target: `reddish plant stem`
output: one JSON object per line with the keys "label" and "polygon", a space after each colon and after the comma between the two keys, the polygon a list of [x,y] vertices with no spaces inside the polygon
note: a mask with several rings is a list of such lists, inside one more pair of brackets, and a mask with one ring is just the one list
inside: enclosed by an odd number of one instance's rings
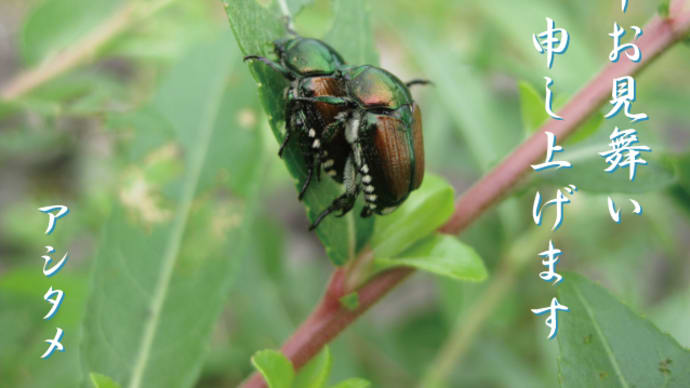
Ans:
{"label": "reddish plant stem", "polygon": [[[617,63],[609,64],[575,96],[558,114],[566,120],[550,120],[536,133],[523,143],[495,168],[480,180],[457,200],[454,214],[438,232],[455,235],[464,230],[487,209],[501,199],[519,179],[531,169],[530,165],[542,158],[546,151],[545,131],[553,132],[561,142],[603,104],[611,93],[613,78],[637,73],[690,31],[690,12],[681,13],[685,0],[674,0],[671,4],[672,14],[679,15],[665,20],[656,16],[644,29],[644,34],[636,43],[644,55],[639,63],[630,62],[624,55]],[[317,307],[282,347],[282,351],[292,362],[296,370],[301,367],[320,351],[323,347],[393,288],[413,273],[414,269],[398,268],[382,273],[371,279],[358,289],[359,304],[357,309],[350,311],[340,304],[339,299],[353,290],[346,289],[347,267],[335,269],[325,293]],[[260,374],[255,373],[244,383],[243,388],[257,388],[266,386]]]}
{"label": "reddish plant stem", "polygon": [[579,92],[578,92],[558,114],[565,120],[550,120],[538,131],[524,142],[501,163],[466,192],[456,203],[456,210],[448,222],[439,230],[444,233],[456,234],[465,228],[489,207],[499,200],[526,173],[531,170],[530,165],[540,159],[546,150],[545,130],[554,133],[561,143],[568,136],[606,101],[611,94],[612,80],[618,77],[635,74],[656,58],[667,48],[687,34],[690,14],[684,14],[683,18],[669,19],[654,18],[644,29],[644,35],[636,42],[644,56],[639,63],[630,62],[623,54],[618,63],[612,63],[607,66]]}

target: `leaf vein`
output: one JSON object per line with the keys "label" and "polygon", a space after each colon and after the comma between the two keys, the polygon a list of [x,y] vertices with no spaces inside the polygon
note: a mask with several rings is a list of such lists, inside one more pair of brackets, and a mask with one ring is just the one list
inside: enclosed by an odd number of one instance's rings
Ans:
{"label": "leaf vein", "polygon": [[573,288],[577,296],[582,303],[587,313],[598,336],[601,340],[605,351],[620,382],[623,387],[629,388],[627,381],[623,375],[617,360],[612,350],[599,325],[589,304],[581,293],[578,286],[576,284]]}

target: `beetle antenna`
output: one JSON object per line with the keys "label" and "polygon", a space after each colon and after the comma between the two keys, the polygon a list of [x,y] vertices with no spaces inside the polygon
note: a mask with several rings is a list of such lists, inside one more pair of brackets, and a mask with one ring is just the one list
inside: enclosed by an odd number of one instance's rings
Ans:
{"label": "beetle antenna", "polygon": [[434,83],[432,81],[423,79],[414,79],[406,83],[406,85],[408,88],[412,86],[419,85],[434,85]]}
{"label": "beetle antenna", "polygon": [[253,55],[248,55],[243,58],[243,61],[257,60],[265,64],[277,72],[290,81],[293,81],[294,79],[293,75],[276,63],[267,58],[261,56]]}

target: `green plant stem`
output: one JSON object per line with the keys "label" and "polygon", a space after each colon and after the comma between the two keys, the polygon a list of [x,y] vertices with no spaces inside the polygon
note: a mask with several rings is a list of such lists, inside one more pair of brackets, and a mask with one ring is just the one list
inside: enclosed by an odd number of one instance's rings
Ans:
{"label": "green plant stem", "polygon": [[548,237],[548,229],[534,228],[527,232],[512,245],[508,252],[502,258],[497,271],[486,288],[467,311],[459,316],[449,336],[434,359],[429,365],[429,369],[419,385],[420,388],[443,386],[444,382],[452,371],[459,363],[463,355],[470,347],[476,334],[480,329],[482,324],[490,315],[512,288],[517,275],[534,255],[534,248]]}
{"label": "green plant stem", "polygon": [[126,30],[136,22],[153,14],[170,4],[175,0],[155,0],[150,3],[137,1],[128,2],[119,9],[110,17],[87,35],[55,56],[48,57],[36,67],[21,72],[9,80],[7,84],[0,89],[0,99],[8,101],[19,98],[44,83],[70,70],[93,57],[101,47]]}
{"label": "green plant stem", "polygon": [[[496,167],[473,186],[457,200],[455,212],[439,232],[455,235],[463,231],[490,207],[503,198],[524,174],[531,170],[530,165],[542,158],[546,151],[545,131],[553,132],[559,139],[564,140],[583,122],[606,102],[611,90],[612,80],[618,77],[636,74],[670,47],[687,36],[690,31],[690,11],[684,11],[685,0],[674,0],[671,4],[671,17],[664,19],[655,16],[644,28],[644,35],[636,42],[643,53],[642,61],[635,63],[623,58],[618,63],[610,63],[573,98],[558,114],[566,120],[549,120],[531,137],[523,143]],[[398,268],[379,274],[356,290],[348,290],[344,282],[348,275],[344,268],[339,268],[334,271],[324,295],[316,308],[284,345],[281,350],[292,362],[297,370],[319,352],[323,347],[393,288],[415,271],[409,268]],[[360,304],[357,309],[351,311],[341,306],[338,300],[343,296],[357,290]],[[244,383],[243,388],[266,387],[261,374],[255,373]]]}

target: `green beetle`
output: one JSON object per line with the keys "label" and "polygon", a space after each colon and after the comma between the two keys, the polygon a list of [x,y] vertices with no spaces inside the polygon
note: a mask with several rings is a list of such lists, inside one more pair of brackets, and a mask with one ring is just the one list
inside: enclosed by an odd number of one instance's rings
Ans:
{"label": "green beetle", "polygon": [[289,81],[285,94],[286,105],[285,110],[286,134],[279,151],[280,157],[291,138],[296,138],[307,168],[307,175],[299,194],[299,199],[303,198],[314,174],[319,178],[321,168],[337,182],[343,183],[345,161],[350,149],[342,133],[330,130],[327,143],[321,135],[346,107],[321,102],[305,101],[300,98],[307,97],[332,96],[345,96],[344,80],[340,75],[339,70],[345,67],[345,61],[334,49],[324,42],[310,38],[296,37],[274,41],[274,51],[278,59],[277,63],[267,58],[254,55],[246,56],[244,60],[257,60],[267,65]]}
{"label": "green beetle", "polygon": [[345,80],[347,96],[323,96],[304,99],[313,102],[322,102],[338,106],[347,106],[324,134],[324,138],[337,131],[330,129],[342,126],[346,140],[350,146],[351,151],[345,162],[344,173],[345,193],[334,200],[332,204],[319,215],[310,228],[314,229],[330,213],[340,211],[340,217],[351,210],[358,195],[363,193],[366,204],[360,215],[365,218],[375,214],[387,214],[393,211],[408,197],[409,193],[421,185],[424,174],[424,150],[421,111],[409,92],[409,86],[428,82],[417,80],[405,84],[388,71],[374,66],[365,65],[345,69],[341,75]]}

